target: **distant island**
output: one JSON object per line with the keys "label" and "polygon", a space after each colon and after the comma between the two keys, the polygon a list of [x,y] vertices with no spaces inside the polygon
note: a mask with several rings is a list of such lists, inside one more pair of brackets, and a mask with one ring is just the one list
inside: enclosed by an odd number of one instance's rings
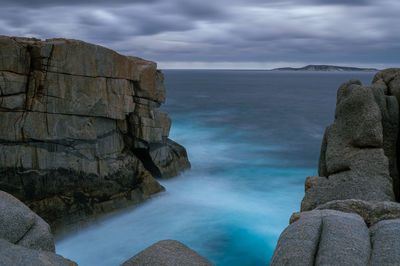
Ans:
{"label": "distant island", "polygon": [[378,69],[372,68],[366,68],[346,67],[342,66],[324,65],[307,65],[307,66],[299,68],[288,67],[271,69],[274,71],[355,71],[372,72],[379,71]]}

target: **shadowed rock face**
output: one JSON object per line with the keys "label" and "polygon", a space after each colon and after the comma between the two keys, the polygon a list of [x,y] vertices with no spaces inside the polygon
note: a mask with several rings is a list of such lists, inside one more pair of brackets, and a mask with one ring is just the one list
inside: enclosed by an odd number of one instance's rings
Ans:
{"label": "shadowed rock face", "polygon": [[270,265],[400,265],[399,239],[400,235],[400,204],[395,201],[400,199],[399,164],[399,129],[400,69],[388,69],[377,73],[371,85],[363,86],[359,80],[352,80],[343,84],[338,90],[334,124],[327,127],[322,144],[319,165],[319,177],[307,177],[305,184],[305,194],[301,206],[301,212],[293,214],[290,220],[291,225],[281,234]]}
{"label": "shadowed rock face", "polygon": [[162,73],[158,71],[155,63],[134,57],[124,56],[103,47],[75,40],[53,39],[44,41],[33,39],[0,36],[0,189],[9,192],[21,200],[42,217],[53,225],[79,217],[108,211],[144,200],[152,194],[164,189],[153,177],[172,177],[190,166],[185,149],[178,144],[168,139],[171,121],[166,112],[157,109],[165,100],[165,90]]}

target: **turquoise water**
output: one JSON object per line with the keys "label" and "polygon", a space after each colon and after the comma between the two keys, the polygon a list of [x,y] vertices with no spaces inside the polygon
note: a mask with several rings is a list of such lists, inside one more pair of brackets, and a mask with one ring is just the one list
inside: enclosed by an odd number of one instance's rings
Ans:
{"label": "turquoise water", "polygon": [[186,147],[193,168],[174,179],[160,181],[167,190],[144,203],[101,219],[89,226],[57,239],[56,246],[58,253],[83,265],[117,265],[158,240],[175,239],[184,243],[217,265],[268,265],[280,233],[287,225],[291,213],[298,210],[303,196],[305,177],[317,174],[317,163],[320,144],[325,126],[332,122],[337,87],[343,82],[354,77],[369,83],[374,73],[291,73],[252,71],[165,71],[169,99],[163,108],[169,112],[173,122],[170,137]]}

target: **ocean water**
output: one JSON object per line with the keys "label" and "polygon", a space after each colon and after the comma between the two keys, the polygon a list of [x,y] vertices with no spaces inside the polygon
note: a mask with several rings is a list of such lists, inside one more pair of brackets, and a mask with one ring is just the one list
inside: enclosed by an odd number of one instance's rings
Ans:
{"label": "ocean water", "polygon": [[358,78],[364,83],[370,83],[375,73],[349,72],[280,72],[258,71],[186,70],[166,70],[167,103],[161,108],[167,111],[172,119],[171,138],[185,146],[193,168],[170,180],[159,180],[167,189],[144,203],[101,218],[88,226],[57,237],[56,242],[56,252],[83,265],[118,265],[156,241],[167,239],[175,239],[184,243],[217,265],[268,265],[281,232],[288,224],[291,213],[299,210],[301,200],[304,194],[304,179],[310,175],[316,175],[320,146],[324,130],[333,120],[337,89],[341,83],[353,78]]}

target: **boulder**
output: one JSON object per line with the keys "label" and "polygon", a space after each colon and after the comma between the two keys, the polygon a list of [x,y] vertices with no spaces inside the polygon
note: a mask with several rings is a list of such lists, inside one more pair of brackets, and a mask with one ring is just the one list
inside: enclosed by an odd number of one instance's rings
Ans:
{"label": "boulder", "polygon": [[7,193],[0,191],[0,239],[8,240],[8,242],[28,248],[38,250],[55,252],[55,248],[53,238],[48,224],[41,218],[33,212],[19,200]]}
{"label": "boulder", "polygon": [[183,244],[177,241],[173,240],[163,240],[156,243],[137,254],[122,264],[124,266],[145,266],[149,265],[170,266],[184,265],[191,266],[209,266],[213,265],[213,264],[190,248]]}
{"label": "boulder", "polygon": [[319,205],[334,200],[357,199],[368,201],[395,201],[393,183],[397,178],[397,171],[396,150],[392,147],[396,147],[398,130],[398,105],[395,98],[384,94],[384,89],[378,86],[362,86],[358,80],[352,80],[343,84],[338,91],[334,123],[326,129],[322,144],[319,165],[319,177],[308,177],[305,186],[306,194],[302,202],[301,210],[305,211],[314,209]]}
{"label": "boulder", "polygon": [[334,123],[326,128],[322,143],[319,161],[319,176],[308,177],[305,182],[305,195],[301,204],[301,212],[294,213],[290,219],[290,224],[281,235],[270,265],[400,265],[400,259],[400,234],[400,203],[396,202],[400,199],[400,183],[398,166],[399,128],[400,69],[387,69],[377,73],[371,85],[363,86],[359,80],[351,80],[343,84],[338,91]]}
{"label": "boulder", "polygon": [[308,212],[302,212],[298,220],[294,222],[281,234],[270,264],[271,266],[278,265],[354,265],[368,265],[371,247],[368,227],[360,216],[356,214],[351,214],[330,210],[316,210]]}
{"label": "boulder", "polygon": [[0,36],[0,189],[12,194],[21,200],[52,225],[72,222],[87,216],[108,211],[142,201],[163,189],[153,177],[174,176],[190,167],[185,148],[168,139],[171,121],[167,113],[158,109],[165,100],[164,76],[157,68],[156,63],[135,57],[124,56],[106,48],[76,40],[54,39],[42,41],[37,39]]}
{"label": "boulder", "polygon": [[376,266],[385,265],[400,265],[400,240],[399,242],[400,234],[400,219],[396,219],[394,220],[385,220],[380,222],[376,224],[370,228],[371,238],[371,244],[373,248],[371,254],[370,265]]}
{"label": "boulder", "polygon": [[40,251],[23,247],[19,245],[15,245],[3,239],[0,239],[0,265],[5,266],[23,266],[27,265],[38,266],[52,266],[56,265],[61,266],[77,266],[78,264],[61,256],[51,252],[45,251]]}

